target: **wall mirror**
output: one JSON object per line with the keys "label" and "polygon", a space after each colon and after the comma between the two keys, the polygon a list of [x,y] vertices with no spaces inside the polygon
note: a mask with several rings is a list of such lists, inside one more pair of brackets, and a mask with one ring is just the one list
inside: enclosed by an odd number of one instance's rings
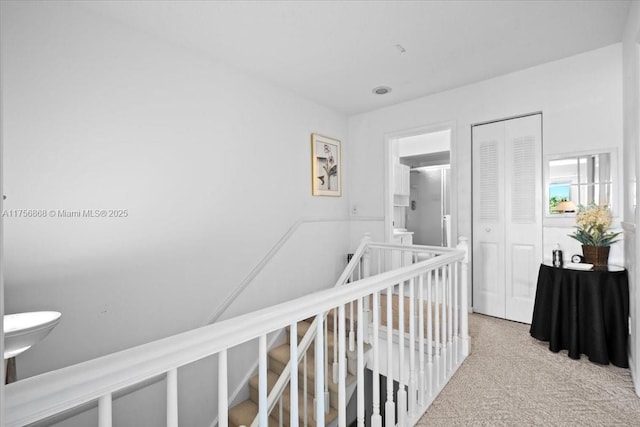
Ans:
{"label": "wall mirror", "polygon": [[549,217],[566,216],[574,216],[578,206],[592,203],[611,206],[612,214],[616,208],[615,203],[615,178],[617,174],[616,154],[615,150],[603,150],[595,152],[546,156],[546,202],[545,215]]}

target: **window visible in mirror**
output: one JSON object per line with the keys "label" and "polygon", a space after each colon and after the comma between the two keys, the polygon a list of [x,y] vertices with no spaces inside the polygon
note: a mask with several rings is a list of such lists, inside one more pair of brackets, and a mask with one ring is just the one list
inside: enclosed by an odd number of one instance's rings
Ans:
{"label": "window visible in mirror", "polygon": [[593,203],[601,205],[607,205],[613,208],[613,175],[612,170],[613,152],[602,152],[598,153],[569,156],[557,156],[548,160],[548,164],[547,215],[562,215],[575,213],[575,206],[586,205]]}

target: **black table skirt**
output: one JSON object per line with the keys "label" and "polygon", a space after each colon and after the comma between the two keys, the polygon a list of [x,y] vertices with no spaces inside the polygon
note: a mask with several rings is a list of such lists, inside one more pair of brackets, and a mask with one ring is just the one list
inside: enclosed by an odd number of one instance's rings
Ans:
{"label": "black table skirt", "polygon": [[568,356],[577,360],[583,354],[587,355],[590,361],[602,364],[612,363],[617,366],[627,368],[628,364],[627,344],[628,336],[629,296],[627,271],[584,271],[556,268],[541,264],[539,272],[533,317],[530,332],[533,337],[548,342],[551,351],[568,350]]}

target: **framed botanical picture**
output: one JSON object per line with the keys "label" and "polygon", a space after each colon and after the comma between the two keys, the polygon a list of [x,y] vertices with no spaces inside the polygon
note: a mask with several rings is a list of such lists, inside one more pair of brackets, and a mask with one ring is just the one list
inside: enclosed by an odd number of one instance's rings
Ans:
{"label": "framed botanical picture", "polygon": [[341,143],[337,140],[314,133],[311,135],[312,153],[312,194],[318,196],[341,196]]}

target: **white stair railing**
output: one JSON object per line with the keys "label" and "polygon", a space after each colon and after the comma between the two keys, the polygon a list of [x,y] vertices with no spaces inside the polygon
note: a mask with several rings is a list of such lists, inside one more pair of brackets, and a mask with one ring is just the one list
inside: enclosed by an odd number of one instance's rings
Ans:
{"label": "white stair railing", "polygon": [[[423,276],[408,281],[409,295],[407,338],[409,359],[408,368],[409,372],[405,372],[405,340],[399,337],[405,337],[404,322],[399,322],[397,330],[398,341],[397,352],[399,357],[393,358],[392,342],[394,334],[394,329],[387,329],[389,352],[387,373],[394,368],[393,363],[397,363],[400,387],[397,396],[397,406],[404,407],[409,406],[409,414],[415,413],[419,403],[424,401],[424,386],[418,395],[418,384],[424,384],[425,373],[424,362],[424,352],[421,353],[421,375],[419,379],[416,364],[416,343],[419,339],[415,332],[416,310],[416,281],[420,281],[420,290],[423,294]],[[428,259],[450,252],[438,247],[417,246],[407,250],[407,246],[377,245],[369,244],[369,240],[366,236],[335,286],[342,286],[368,276],[371,268],[371,252],[378,252],[378,275],[394,259],[402,264],[415,264],[421,259]],[[441,336],[449,338],[442,346],[442,358],[448,365],[438,370],[444,377],[453,367],[454,360],[452,356],[458,350],[456,341],[452,341],[453,332],[452,317],[455,311],[456,320],[455,331],[458,331],[457,318],[459,312],[457,304],[452,304],[452,298],[458,302],[457,286],[453,286],[448,278],[452,278],[453,264],[449,264],[439,269],[436,275],[441,278],[442,296],[441,307],[445,307]],[[338,350],[343,347],[337,319],[340,312],[347,310],[343,305],[332,310],[333,326],[333,348],[331,369],[324,369],[323,379],[324,383],[323,413],[329,413],[329,380],[338,385],[338,395],[342,392],[345,373],[340,373],[340,360],[347,360]],[[349,334],[344,346],[348,345],[350,352],[356,352],[361,348],[357,344],[369,342],[367,331],[371,325],[370,318],[370,298],[365,298],[361,309],[353,300],[346,305],[349,311]],[[291,376],[291,372],[297,372],[298,362],[292,357],[268,396],[268,414],[277,420],[279,425],[283,424],[282,413],[274,415],[272,411],[277,403],[282,401],[286,387],[289,386],[289,394],[297,400],[299,394],[291,391],[299,389],[288,382],[297,375]],[[299,355],[306,354],[317,333],[315,329],[320,319],[314,321],[296,350]],[[324,345],[323,360],[329,363],[329,340],[326,313],[322,319],[324,327]],[[393,381],[388,381],[386,412],[394,412],[396,404],[393,400]],[[379,420],[379,399],[374,395],[374,422]],[[399,304],[397,316],[405,319],[404,304]],[[405,286],[398,286],[398,300],[403,301]],[[358,323],[358,327],[363,326],[363,331],[356,334],[355,318],[364,320]],[[399,424],[404,425],[406,420],[405,414],[401,410]],[[259,418],[257,415],[251,426],[255,427],[259,426]],[[424,325],[422,325],[421,335],[424,351]],[[357,356],[357,363],[364,362],[364,357]],[[344,405],[349,396],[345,400],[339,399],[338,405]],[[320,410],[315,400],[314,414]],[[364,392],[364,387],[358,387],[359,394]],[[354,307],[358,307],[358,314],[354,316]],[[390,317],[393,311],[390,307],[387,312]],[[389,296],[387,300],[390,305],[393,297]],[[314,369],[322,369],[318,363]],[[380,384],[374,381],[374,389]],[[303,390],[302,397],[306,396],[307,391]],[[408,399],[408,396],[416,396],[416,399]],[[424,306],[421,311],[424,320]],[[296,407],[292,400],[290,407]],[[429,307],[429,319],[432,314]],[[449,347],[449,358],[446,356]],[[294,422],[291,415],[290,422]]]}
{"label": "white stair railing", "polygon": [[[348,285],[317,292],[291,301],[65,368],[15,382],[5,388],[6,427],[24,426],[95,402],[98,407],[98,423],[100,427],[111,427],[113,417],[112,396],[123,390],[159,377],[166,378],[166,398],[157,403],[159,410],[166,410],[166,422],[169,427],[179,426],[178,395],[179,368],[206,357],[217,356],[219,373],[218,381],[220,426],[227,425],[228,394],[226,353],[228,349],[252,341],[259,342],[258,358],[261,381],[259,388],[259,425],[267,427],[270,415],[266,383],[267,335],[288,326],[292,328],[292,342],[296,341],[295,325],[302,319],[316,318],[320,327],[315,328],[315,375],[314,379],[315,415],[309,413],[317,425],[325,423],[325,378],[327,366],[323,361],[325,333],[323,325],[326,313],[337,308],[338,332],[338,388],[337,425],[346,425],[347,329],[346,314],[353,306],[356,320],[355,346],[357,358],[357,425],[365,425],[364,390],[374,390],[372,425],[413,425],[468,354],[466,241],[462,241],[461,250],[415,246],[405,247],[367,242],[365,253],[369,253],[373,275],[364,270]],[[376,388],[381,374],[400,381],[403,390],[409,384],[408,406],[393,401],[393,392],[385,405],[390,408],[398,408],[399,416],[396,421],[389,410],[384,421],[380,414],[380,398]],[[415,366],[415,326],[408,325],[408,335],[393,327],[395,317],[399,327],[418,309],[419,335],[417,341],[419,366]],[[392,251],[400,251],[415,263],[397,268],[389,264]],[[373,382],[365,382],[364,369],[369,359],[373,360]],[[290,406],[289,425],[295,425],[300,416],[297,406]],[[291,346],[291,355],[297,353],[297,359],[306,358],[306,352],[300,352],[301,344]],[[369,330],[372,343],[370,352],[365,356],[365,330]],[[401,352],[409,355],[408,370],[400,369],[406,362],[397,357]],[[387,309],[378,304],[385,292]],[[410,308],[401,317],[406,297]],[[365,311],[371,310],[371,324]],[[417,383],[417,393],[409,386]],[[394,312],[394,297],[399,310]],[[382,372],[385,360],[389,366]],[[411,254],[430,254],[422,257]]]}
{"label": "white stair railing", "polygon": [[[297,383],[297,376],[290,373],[298,371],[298,366],[307,352],[311,344],[315,342],[316,330],[320,321],[325,325],[326,312],[321,318],[315,318],[298,346],[293,345],[297,342],[297,336],[290,335],[291,350],[296,347],[295,352],[290,353],[290,359],[268,396],[267,403],[267,411],[270,415],[274,409],[276,404],[281,400],[286,387],[289,385],[291,390],[299,389],[290,384],[292,378],[295,378]],[[361,266],[360,262],[367,250],[367,246],[370,241],[370,237],[365,235],[344,271],[338,279],[334,287],[342,286],[353,279],[355,273],[360,270]],[[323,370],[323,378],[325,382],[323,394],[323,408],[328,405],[327,399],[328,395],[328,384],[327,372]],[[328,340],[326,340],[323,347],[323,359],[316,358],[316,364],[319,365],[319,360],[326,360],[328,352]],[[335,356],[332,371],[332,380],[336,381],[337,372],[339,368]],[[297,407],[298,393],[290,393],[291,398],[290,407]],[[259,425],[259,417],[257,416],[250,426],[255,427]],[[334,333],[334,350],[337,351],[337,334]],[[302,396],[306,396],[307,392],[306,387]],[[306,409],[303,418],[307,418]],[[292,356],[294,353],[298,355],[298,358]],[[327,331],[325,327],[325,337]],[[308,425],[305,421],[304,426]],[[333,324],[337,327],[337,323]]]}

